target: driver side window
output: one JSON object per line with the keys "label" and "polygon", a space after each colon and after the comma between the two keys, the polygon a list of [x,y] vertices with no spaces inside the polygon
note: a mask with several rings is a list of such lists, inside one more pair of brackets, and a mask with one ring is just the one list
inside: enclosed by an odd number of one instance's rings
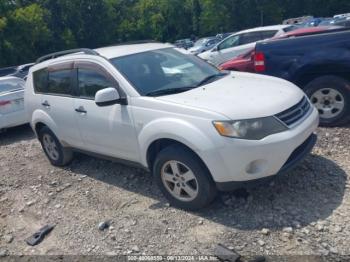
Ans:
{"label": "driver side window", "polygon": [[78,68],[78,78],[79,96],[83,98],[94,99],[95,95],[98,91],[109,87],[113,87],[114,85],[105,75],[98,71],[92,70],[94,69],[82,68]]}
{"label": "driver side window", "polygon": [[238,35],[234,36],[232,36],[223,41],[218,47],[219,50],[221,50],[234,47],[239,45],[239,42],[240,36]]}

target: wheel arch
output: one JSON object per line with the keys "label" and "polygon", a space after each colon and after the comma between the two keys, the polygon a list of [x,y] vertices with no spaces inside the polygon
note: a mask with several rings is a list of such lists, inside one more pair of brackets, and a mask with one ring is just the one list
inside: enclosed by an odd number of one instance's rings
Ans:
{"label": "wheel arch", "polygon": [[38,133],[42,127],[46,126],[47,127],[57,136],[58,129],[57,126],[51,117],[45,112],[41,110],[37,110],[33,112],[33,113],[31,125],[37,136],[40,134]]}
{"label": "wheel arch", "polygon": [[176,144],[184,147],[196,154],[202,161],[204,163],[200,155],[200,152],[208,149],[214,146],[213,142],[209,139],[208,135],[203,132],[193,125],[182,120],[172,119],[161,119],[150,123],[142,129],[138,137],[140,145],[141,159],[141,163],[145,166],[151,169],[155,156],[164,148],[171,145]]}
{"label": "wheel arch", "polygon": [[323,65],[325,64],[321,64],[319,65],[309,66],[301,68],[295,76],[295,80],[294,81],[296,85],[303,89],[312,81],[320,77],[327,76],[336,76],[348,80],[346,81],[350,81],[350,68],[349,66],[345,67],[342,65],[338,65],[334,64],[330,65],[329,64]]}

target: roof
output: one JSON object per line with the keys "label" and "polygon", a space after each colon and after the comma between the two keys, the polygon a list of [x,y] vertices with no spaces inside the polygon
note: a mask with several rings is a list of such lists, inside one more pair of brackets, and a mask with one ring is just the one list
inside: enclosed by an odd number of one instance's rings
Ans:
{"label": "roof", "polygon": [[160,49],[169,48],[174,47],[174,46],[170,44],[156,43],[144,43],[142,44],[131,44],[121,45],[106,47],[95,49],[96,53],[97,52],[108,59],[125,56],[133,54],[145,52]]}
{"label": "roof", "polygon": [[270,26],[258,27],[254,28],[245,30],[235,33],[236,34],[246,33],[250,32],[261,31],[280,30],[281,30],[285,28],[290,27],[290,25],[274,25]]}

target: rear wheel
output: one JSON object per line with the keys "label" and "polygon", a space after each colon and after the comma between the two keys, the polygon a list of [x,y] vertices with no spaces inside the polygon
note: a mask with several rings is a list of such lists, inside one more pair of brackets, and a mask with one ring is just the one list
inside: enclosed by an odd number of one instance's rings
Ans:
{"label": "rear wheel", "polygon": [[342,78],[335,76],[323,76],[316,79],[312,81],[305,87],[305,91],[310,98],[310,100],[317,109],[319,113],[320,117],[320,125],[325,126],[335,126],[344,124],[349,121],[350,117],[350,83],[346,80]]}
{"label": "rear wheel", "polygon": [[70,163],[73,158],[73,154],[72,150],[63,147],[57,138],[51,130],[47,127],[43,127],[39,132],[39,139],[41,143],[43,149],[45,153],[52,165],[57,166],[64,166]]}
{"label": "rear wheel", "polygon": [[196,210],[204,207],[210,204],[216,196],[216,188],[207,169],[197,155],[196,155],[184,147],[178,146],[170,146],[161,151],[156,158],[153,170],[154,175],[158,185],[164,195],[172,205],[187,210]]}

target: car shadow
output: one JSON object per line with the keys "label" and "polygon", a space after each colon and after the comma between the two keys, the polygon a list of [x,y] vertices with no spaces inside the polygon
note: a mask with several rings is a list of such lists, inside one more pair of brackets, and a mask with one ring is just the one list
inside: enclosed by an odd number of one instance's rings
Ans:
{"label": "car shadow", "polygon": [[27,124],[28,125],[24,125],[7,129],[0,132],[0,146],[12,144],[16,142],[30,140],[35,138],[35,135],[30,126]]}
{"label": "car shadow", "polygon": [[[299,167],[284,175],[276,178],[269,182],[245,189],[240,189],[230,193],[220,193],[214,203],[209,207],[194,213],[196,215],[226,226],[243,230],[256,230],[267,228],[272,230],[287,227],[302,227],[319,220],[323,220],[330,216],[333,212],[342,202],[347,178],[347,174],[334,162],[326,158],[316,155],[310,155]],[[108,161],[102,160],[79,154],[69,168],[73,171],[116,187],[122,188],[157,200],[156,204],[149,207],[153,209],[167,208],[166,201],[154,183],[151,174],[141,169],[129,167]]]}

